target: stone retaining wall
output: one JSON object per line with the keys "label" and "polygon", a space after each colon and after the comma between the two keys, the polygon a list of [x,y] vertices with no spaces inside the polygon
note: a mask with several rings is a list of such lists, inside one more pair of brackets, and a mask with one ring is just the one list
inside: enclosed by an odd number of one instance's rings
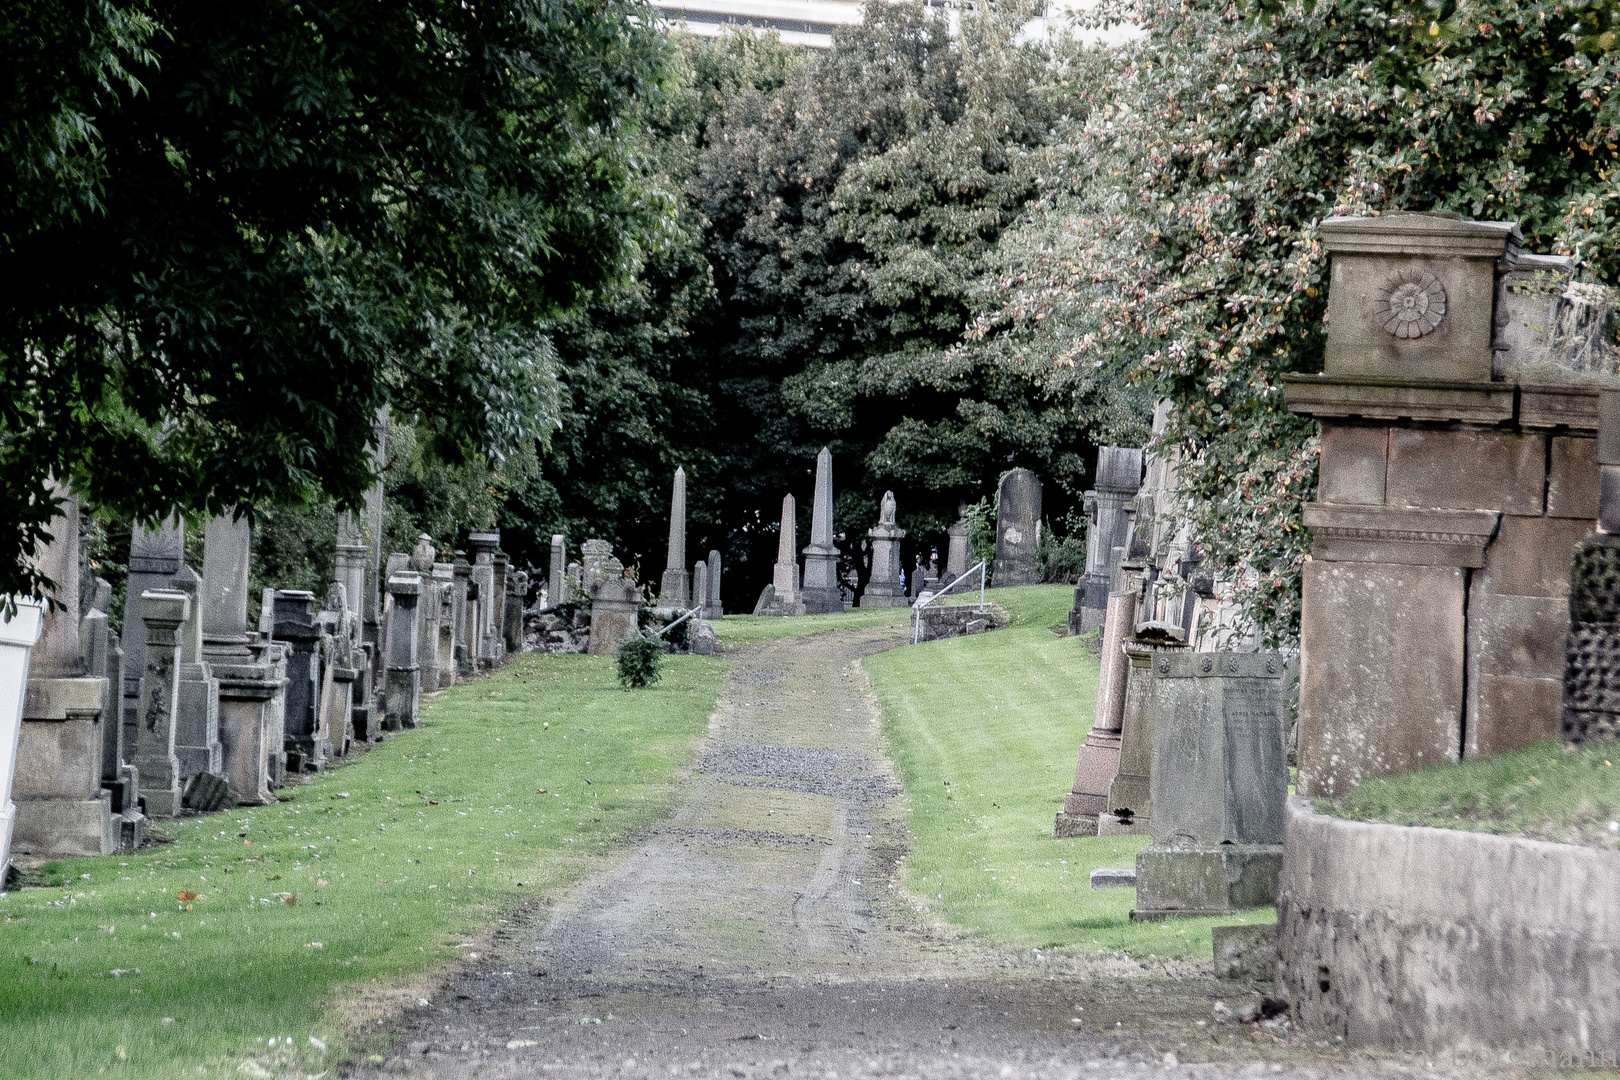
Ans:
{"label": "stone retaining wall", "polygon": [[1290,1003],[1296,1022],[1318,1037],[1335,1035],[1355,1043],[1429,1052],[1479,1046],[1501,1050],[1615,1051],[1620,1042],[1620,852],[1463,831],[1353,822],[1314,813],[1307,798],[1292,797],[1287,810],[1284,863],[1279,887],[1278,994]]}

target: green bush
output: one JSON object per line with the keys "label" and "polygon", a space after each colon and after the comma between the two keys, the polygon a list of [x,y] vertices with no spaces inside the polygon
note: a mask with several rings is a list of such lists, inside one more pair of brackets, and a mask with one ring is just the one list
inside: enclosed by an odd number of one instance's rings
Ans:
{"label": "green bush", "polygon": [[660,674],[662,643],[658,638],[643,633],[623,641],[618,654],[618,670],[619,678],[626,688],[644,687],[659,680]]}

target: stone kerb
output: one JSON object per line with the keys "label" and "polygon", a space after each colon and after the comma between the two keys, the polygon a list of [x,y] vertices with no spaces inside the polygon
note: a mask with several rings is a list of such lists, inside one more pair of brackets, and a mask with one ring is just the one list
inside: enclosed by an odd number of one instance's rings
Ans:
{"label": "stone kerb", "polygon": [[1290,1003],[1293,1018],[1313,1037],[1338,1037],[1362,1045],[1435,1052],[1469,1047],[1566,1052],[1620,1047],[1620,869],[1620,852],[1466,831],[1347,821],[1313,813],[1308,798],[1290,798],[1285,821],[1285,858],[1279,885],[1278,994]]}

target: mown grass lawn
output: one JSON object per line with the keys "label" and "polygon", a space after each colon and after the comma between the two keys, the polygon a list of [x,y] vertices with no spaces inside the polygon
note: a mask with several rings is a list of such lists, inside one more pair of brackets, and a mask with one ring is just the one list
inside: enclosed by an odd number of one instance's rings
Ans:
{"label": "mown grass lawn", "polygon": [[170,843],[131,855],[60,861],[42,868],[56,886],[0,894],[0,1075],[8,1079],[81,1077],[265,1076],[328,1069],[341,1055],[364,1053],[364,1037],[344,1027],[336,1004],[373,988],[402,987],[465,954],[464,937],[487,928],[525,898],[554,894],[593,866],[592,857],[663,811],[675,770],[688,763],[720,691],[724,660],[666,656],[660,683],[631,693],[618,686],[614,658],[527,654],[496,673],[453,689],[424,706],[425,727],[394,737],[352,764],[290,789],[285,803],[161,824]]}
{"label": "mown grass lawn", "polygon": [[998,944],[1126,953],[1138,957],[1211,957],[1211,925],[1275,921],[1274,908],[1235,916],[1132,924],[1128,916],[1136,895],[1129,889],[1090,890],[1089,871],[1097,866],[1132,865],[1147,837],[1053,839],[1053,820],[1071,783],[1078,749],[1092,723],[1099,666],[1083,638],[1059,637],[1051,629],[1064,623],[1074,595],[1070,585],[992,589],[988,598],[1006,607],[1014,620],[1008,629],[883,652],[866,659],[909,805],[914,846],[907,860],[907,886],[945,920]]}
{"label": "mown grass lawn", "polygon": [[1579,752],[1565,754],[1559,739],[1548,739],[1519,750],[1365,781],[1341,798],[1314,800],[1318,811],[1350,819],[1471,830],[1620,849],[1620,746],[1599,744]]}

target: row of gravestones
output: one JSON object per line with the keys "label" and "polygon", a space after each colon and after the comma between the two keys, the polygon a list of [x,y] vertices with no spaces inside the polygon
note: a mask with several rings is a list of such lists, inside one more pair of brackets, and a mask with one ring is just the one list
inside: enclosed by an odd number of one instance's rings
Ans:
{"label": "row of gravestones", "polygon": [[9,850],[43,857],[103,854],[140,845],[148,818],[276,801],[275,790],[297,773],[319,770],[388,732],[420,726],[420,696],[503,662],[508,652],[520,649],[527,574],[511,571],[496,532],[473,532],[468,539],[473,557],[440,562],[430,537],[423,536],[412,553],[390,555],[379,586],[377,559],[350,514],[340,522],[335,577],[322,602],[304,590],[265,590],[257,629],[248,627],[250,528],[247,519],[215,518],[206,525],[202,575],[184,563],[184,525],[134,530],[122,634],[108,628],[109,584],[100,578],[82,582],[79,503],[69,495],[37,563],[58,585],[61,604],[45,612],[29,665],[13,769],[0,768],[12,790],[0,790],[0,808],[12,805]]}
{"label": "row of gravestones", "polygon": [[[789,616],[844,611],[846,583],[838,575],[839,550],[833,530],[832,454],[825,446],[817,458],[810,544],[801,550],[797,546],[797,502],[792,494],[784,496],[779,531],[779,544],[772,582],[763,589],[753,611],[755,615]],[[871,576],[858,604],[863,607],[906,607],[969,572],[969,526],[961,519],[948,528],[947,563],[942,572],[936,557],[926,563],[920,555],[909,582],[901,564],[901,542],[907,534],[896,522],[897,506],[893,491],[886,491],[881,501],[879,521],[867,534],[871,547]],[[1041,580],[1038,558],[1043,488],[1037,475],[1026,469],[1013,469],[1003,477],[999,488],[994,585],[1003,586],[1032,584]],[[675,538],[672,532],[670,565],[674,567]]]}

